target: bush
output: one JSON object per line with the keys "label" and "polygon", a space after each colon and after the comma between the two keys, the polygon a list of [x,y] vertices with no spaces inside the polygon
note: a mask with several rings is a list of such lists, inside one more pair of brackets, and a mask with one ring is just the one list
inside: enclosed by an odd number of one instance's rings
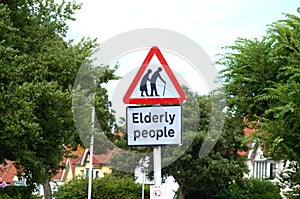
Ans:
{"label": "bush", "polygon": [[22,198],[31,199],[36,199],[41,198],[37,196],[32,194],[30,189],[28,187],[24,186],[8,186],[4,188],[0,188],[0,199],[24,199]]}
{"label": "bush", "polygon": [[214,196],[214,199],[258,199],[256,198],[263,199],[281,199],[280,190],[279,186],[271,182],[266,180],[252,179],[245,179],[244,184],[242,186],[235,183],[229,186],[228,189],[223,190]]}
{"label": "bush", "polygon": [[[92,198],[95,199],[137,199],[141,198],[142,185],[135,183],[134,178],[125,177],[121,178],[115,177],[111,175],[105,175],[105,177],[98,179],[93,179],[92,192]],[[76,178],[65,184],[59,187],[57,192],[54,193],[54,197],[57,199],[84,199],[87,197],[88,179]],[[150,191],[149,186],[145,186],[145,199],[149,199]]]}
{"label": "bush", "polygon": [[249,190],[249,199],[258,199],[256,198],[265,199],[280,199],[282,198],[280,194],[280,189],[278,185],[272,183],[272,182],[265,180],[251,179],[250,181],[252,184],[251,188]]}
{"label": "bush", "polygon": [[247,192],[248,191],[242,188],[236,184],[233,184],[229,186],[228,189],[226,189],[222,190],[213,197],[215,199],[250,199],[246,196]]}

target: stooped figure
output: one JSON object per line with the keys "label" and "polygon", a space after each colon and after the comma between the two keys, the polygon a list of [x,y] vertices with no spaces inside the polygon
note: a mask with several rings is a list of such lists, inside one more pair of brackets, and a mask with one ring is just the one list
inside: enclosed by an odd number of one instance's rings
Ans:
{"label": "stooped figure", "polygon": [[150,80],[149,76],[152,71],[150,68],[145,75],[143,77],[141,81],[140,87],[141,95],[143,98],[144,96],[144,91],[147,97],[148,95],[149,97],[147,86],[147,81],[150,81],[151,83],[151,78]]}
{"label": "stooped figure", "polygon": [[157,90],[156,83],[158,78],[160,78],[161,81],[164,82],[165,85],[166,83],[160,75],[160,72],[163,70],[161,69],[163,68],[159,67],[156,72],[155,71],[151,78],[150,83],[151,81],[150,87],[151,85],[151,92],[150,96],[159,96],[157,92]]}

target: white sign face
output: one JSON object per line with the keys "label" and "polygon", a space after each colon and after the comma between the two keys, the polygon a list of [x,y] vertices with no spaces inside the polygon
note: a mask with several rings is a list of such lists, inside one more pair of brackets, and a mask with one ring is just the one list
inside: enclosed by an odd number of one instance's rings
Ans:
{"label": "white sign face", "polygon": [[127,126],[127,145],[132,146],[141,145],[139,146],[148,145],[174,145],[182,143],[182,135],[181,110],[181,106],[155,106],[149,107],[138,106],[134,107],[127,107],[127,116],[126,120]]}
{"label": "white sign face", "polygon": [[162,186],[161,186],[154,185],[150,186],[150,199],[165,199],[165,188]]}

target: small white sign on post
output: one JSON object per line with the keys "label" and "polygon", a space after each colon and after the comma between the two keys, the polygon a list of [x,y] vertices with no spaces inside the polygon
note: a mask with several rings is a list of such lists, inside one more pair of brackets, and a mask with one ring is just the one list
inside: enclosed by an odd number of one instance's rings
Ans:
{"label": "small white sign on post", "polygon": [[150,199],[165,199],[166,197],[165,188],[164,186],[152,185],[150,187]]}
{"label": "small white sign on post", "polygon": [[169,145],[177,145],[182,143],[182,137],[181,110],[181,106],[177,105],[178,106],[143,106],[127,107],[127,120],[126,118],[127,126],[127,144],[130,146],[144,146],[148,145],[152,146]]}

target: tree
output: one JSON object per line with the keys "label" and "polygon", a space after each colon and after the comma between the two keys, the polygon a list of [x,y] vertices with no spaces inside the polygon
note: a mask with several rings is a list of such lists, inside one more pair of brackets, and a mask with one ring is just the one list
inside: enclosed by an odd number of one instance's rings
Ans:
{"label": "tree", "polygon": [[[223,114],[219,112],[224,108],[222,101],[218,103],[216,102],[223,99],[216,96],[200,96],[185,87],[184,88],[188,100],[182,105],[183,131],[183,144],[180,146],[162,146],[162,157],[163,175],[165,179],[168,176],[173,176],[179,185],[180,193],[180,198],[204,198],[202,199],[211,198],[222,188],[226,188],[234,181],[239,182],[247,170],[245,162],[245,157],[239,156],[238,151],[244,149],[241,145],[243,136],[243,132],[238,130],[234,124],[236,122],[235,118],[227,118],[222,133],[220,137],[216,137],[218,126],[222,125],[221,119]],[[134,172],[134,168],[139,165],[141,159],[148,153],[150,162],[148,170],[153,171],[152,164],[152,160],[151,147],[140,147],[134,148],[132,147],[124,152],[118,154],[119,158],[114,159],[112,162],[116,168],[120,168],[124,170]],[[213,144],[216,141],[214,148],[204,157],[199,157],[199,152],[205,140]],[[211,121],[216,124],[212,127],[208,126]],[[220,114],[212,114],[213,110]],[[207,134],[209,127],[211,132]],[[137,155],[133,152],[139,152]],[[152,176],[153,172],[148,175]]]}
{"label": "tree", "polygon": [[[300,191],[299,187],[300,179],[300,172],[299,168],[300,158],[299,152],[300,148],[299,142],[300,138],[299,132],[300,124],[299,117],[300,119],[300,67],[299,69],[300,60],[299,56],[300,50],[300,45],[297,38],[300,36],[300,19],[299,15],[286,14],[286,19],[280,20],[272,24],[266,35],[273,41],[274,58],[278,62],[282,65],[277,81],[272,82],[272,86],[270,88],[266,88],[270,93],[270,95],[262,95],[262,98],[266,98],[275,102],[266,112],[266,118],[263,122],[270,125],[262,125],[263,130],[267,132],[263,137],[265,141],[266,145],[270,146],[267,151],[271,155],[283,159],[293,161],[289,166],[290,168],[286,173],[289,179],[285,176],[283,178],[283,182],[287,182],[287,186],[293,189],[294,193],[290,194],[289,198],[295,198],[299,197]],[[300,15],[300,8],[298,8],[298,12]]]}
{"label": "tree", "polygon": [[[235,127],[236,119],[228,117],[226,119],[222,133],[211,152],[210,151],[206,157],[199,157],[200,148],[203,144],[204,140],[207,136],[209,118],[213,115],[211,111],[211,107],[210,96],[198,96],[199,104],[199,112],[202,113],[200,117],[201,124],[199,130],[192,133],[196,134],[192,144],[186,152],[175,161],[164,169],[168,174],[173,176],[178,183],[180,191],[179,198],[195,198],[200,199],[212,198],[220,190],[228,187],[233,182],[240,182],[245,172],[247,172],[247,167],[245,163],[245,158],[238,154],[239,150],[242,150],[241,143],[244,134]],[[217,118],[213,118],[214,122],[220,122]],[[210,137],[211,142],[214,141],[213,137]]]}
{"label": "tree", "polygon": [[[76,44],[72,41],[66,41],[66,34],[68,30],[67,21],[74,20],[72,16],[81,6],[71,2],[62,1],[58,4],[53,0],[14,0],[10,1],[0,1],[0,24],[1,28],[0,43],[0,72],[1,76],[0,83],[0,138],[1,146],[0,159],[1,163],[7,159],[14,160],[16,167],[25,172],[28,186],[33,189],[36,184],[44,184],[45,198],[52,198],[49,181],[63,165],[58,165],[63,157],[69,155],[70,147],[75,146],[80,142],[75,129],[72,112],[72,88],[77,72],[85,59],[90,56],[98,45],[95,40],[83,39]],[[98,82],[98,93],[103,94],[106,90],[100,85],[113,77],[113,68],[99,66],[105,75]],[[109,113],[107,99],[98,97],[97,102],[96,109],[97,113],[111,117]]]}
{"label": "tree", "polygon": [[264,39],[260,41],[256,39],[251,40],[247,39],[239,38],[235,41],[235,45],[226,47],[229,52],[223,55],[222,59],[217,63],[227,67],[222,71],[220,72],[224,87],[224,92],[226,96],[228,109],[229,111],[241,119],[245,116],[249,117],[249,121],[253,121],[257,119],[257,117],[264,115],[264,111],[271,105],[269,101],[261,99],[258,103],[257,101],[257,97],[267,92],[265,89],[271,85],[270,79],[276,79],[279,71],[280,65],[269,58],[273,52],[270,51],[272,44]]}
{"label": "tree", "polygon": [[[266,34],[261,41],[256,40],[238,39],[234,45],[227,48],[234,51],[225,54],[219,63],[228,67],[221,72],[231,112],[236,115],[249,117],[251,122],[257,121],[256,128],[257,132],[253,137],[254,139],[259,138],[260,142],[264,148],[264,155],[279,159],[289,160],[299,163],[299,153],[300,149],[299,145],[300,109],[299,105],[300,93],[299,79],[300,75],[299,64],[299,52],[300,19],[298,15],[285,14],[286,19],[280,20],[273,23],[269,26]],[[288,174],[288,178],[294,182],[291,188],[297,188],[293,185],[299,184],[299,178],[292,177],[298,175],[299,164],[292,164],[294,172]],[[298,13],[300,12],[298,7]]]}

